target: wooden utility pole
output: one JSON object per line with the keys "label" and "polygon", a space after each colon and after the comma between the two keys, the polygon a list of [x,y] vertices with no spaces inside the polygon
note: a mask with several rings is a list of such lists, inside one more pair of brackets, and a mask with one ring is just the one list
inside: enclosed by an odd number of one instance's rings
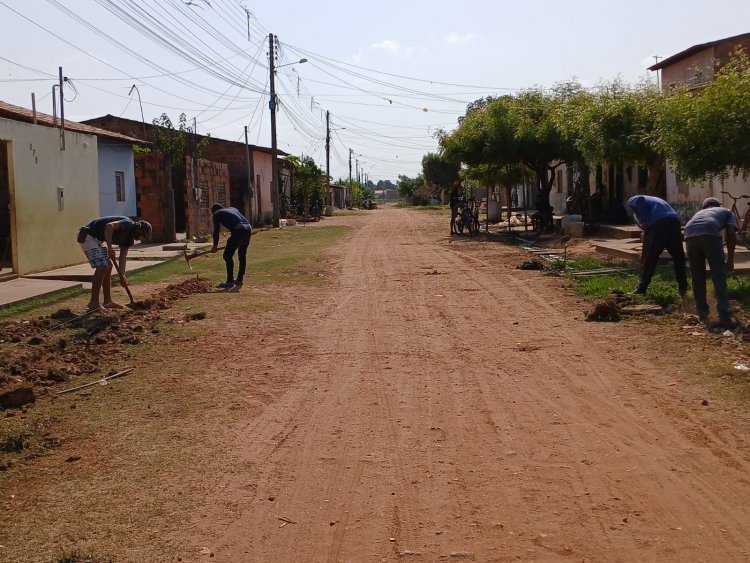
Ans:
{"label": "wooden utility pole", "polygon": [[274,42],[274,35],[269,32],[269,66],[270,76],[269,80],[270,94],[269,107],[271,115],[271,149],[272,165],[271,194],[273,209],[273,227],[279,227],[280,210],[279,205],[278,169],[277,150],[276,123],[276,106],[275,81],[275,65]]}

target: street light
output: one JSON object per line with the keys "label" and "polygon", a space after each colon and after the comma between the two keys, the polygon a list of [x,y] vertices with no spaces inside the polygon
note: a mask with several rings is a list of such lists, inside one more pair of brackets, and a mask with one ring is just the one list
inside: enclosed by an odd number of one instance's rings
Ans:
{"label": "street light", "polygon": [[143,141],[147,141],[146,137],[146,133],[145,122],[143,111],[141,99],[139,90],[135,84],[133,84],[129,92],[128,96],[132,95],[133,90],[135,90],[138,96],[141,113],[142,117],[143,135]]}
{"label": "street light", "polygon": [[293,62],[284,64],[283,65],[279,65],[275,67],[276,69],[296,64],[302,64],[308,62],[308,59],[304,58],[303,58],[298,61]]}
{"label": "street light", "polygon": [[270,77],[269,81],[270,93],[269,107],[271,114],[271,141],[272,175],[271,186],[273,205],[273,223],[275,227],[279,227],[280,212],[279,205],[279,197],[278,174],[276,123],[276,108],[275,77],[276,68],[308,62],[303,58],[296,62],[285,64],[275,68],[274,43],[274,36],[271,32],[269,35],[269,65]]}

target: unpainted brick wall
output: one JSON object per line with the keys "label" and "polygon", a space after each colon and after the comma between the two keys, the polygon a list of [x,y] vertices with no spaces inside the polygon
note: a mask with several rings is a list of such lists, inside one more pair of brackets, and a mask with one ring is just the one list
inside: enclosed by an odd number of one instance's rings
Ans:
{"label": "unpainted brick wall", "polygon": [[[187,233],[188,237],[210,235],[213,227],[212,216],[210,208],[214,203],[220,203],[225,206],[233,205],[230,190],[229,165],[202,159],[198,159],[194,168],[191,157],[185,157],[186,170],[185,181],[185,201]],[[196,192],[193,185],[192,178],[194,171],[197,171],[195,184]],[[224,197],[220,197],[222,185]]]}
{"label": "unpainted brick wall", "polygon": [[167,189],[167,182],[164,165],[164,155],[160,153],[154,154],[137,153],[135,157],[135,170],[137,211],[139,218],[149,221],[153,226],[152,241],[161,242],[173,240],[175,233],[167,233],[164,221],[164,215],[165,211],[162,207],[159,195],[159,189]]}

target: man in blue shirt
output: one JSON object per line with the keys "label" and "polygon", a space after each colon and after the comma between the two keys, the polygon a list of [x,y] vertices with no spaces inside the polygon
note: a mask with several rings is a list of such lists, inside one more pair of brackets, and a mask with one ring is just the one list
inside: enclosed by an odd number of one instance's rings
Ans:
{"label": "man in blue shirt", "polygon": [[[219,236],[221,225],[231,232],[226,244],[223,255],[226,265],[227,279],[218,286],[223,289],[230,289],[236,286],[242,286],[246,265],[246,256],[252,232],[251,223],[235,207],[224,207],[217,203],[212,206],[213,220],[213,246],[210,252],[215,253],[218,249]],[[233,255],[237,250],[239,266],[236,279],[234,277],[234,268]]]}
{"label": "man in blue shirt", "polygon": [[655,271],[661,253],[666,249],[673,260],[680,296],[684,296],[687,290],[686,261],[679,218],[676,213],[667,202],[660,198],[652,196],[638,195],[630,198],[627,204],[633,212],[637,224],[644,232],[641,260],[641,272],[639,284],[634,292],[638,294],[645,294]]}
{"label": "man in blue shirt", "polygon": [[[708,261],[716,298],[720,324],[728,327],[733,325],[731,314],[727,285],[727,273],[734,269],[734,255],[738,226],[734,213],[728,209],[722,207],[718,199],[711,197],[704,200],[702,207],[688,222],[685,227],[685,237],[691,272],[693,291],[699,316],[703,322],[708,319],[709,309],[706,297],[706,261]],[[722,232],[726,233],[727,256],[725,261],[722,237]]]}

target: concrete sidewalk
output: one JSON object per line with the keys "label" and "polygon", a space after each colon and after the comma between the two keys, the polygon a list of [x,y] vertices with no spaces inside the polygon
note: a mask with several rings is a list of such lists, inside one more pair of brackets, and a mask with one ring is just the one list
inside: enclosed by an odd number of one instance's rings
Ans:
{"label": "concrete sidewalk", "polygon": [[[611,239],[601,240],[593,239],[597,241],[595,245],[597,253],[601,253],[613,257],[630,261],[635,265],[639,264],[642,245],[640,239]],[[735,251],[735,264],[734,273],[750,274],[750,250],[738,244]],[[660,257],[660,262],[671,262],[671,257],[665,250]]]}
{"label": "concrete sidewalk", "polygon": [[[0,307],[22,302],[31,299],[46,296],[72,288],[81,287],[89,287],[93,276],[93,270],[87,261],[83,263],[53,270],[28,275],[0,283]],[[168,259],[181,256],[184,248],[188,253],[204,248],[211,247],[208,243],[190,243],[180,242],[171,244],[156,243],[146,244],[136,244],[129,250],[126,268],[126,272],[132,272],[157,265]]]}

